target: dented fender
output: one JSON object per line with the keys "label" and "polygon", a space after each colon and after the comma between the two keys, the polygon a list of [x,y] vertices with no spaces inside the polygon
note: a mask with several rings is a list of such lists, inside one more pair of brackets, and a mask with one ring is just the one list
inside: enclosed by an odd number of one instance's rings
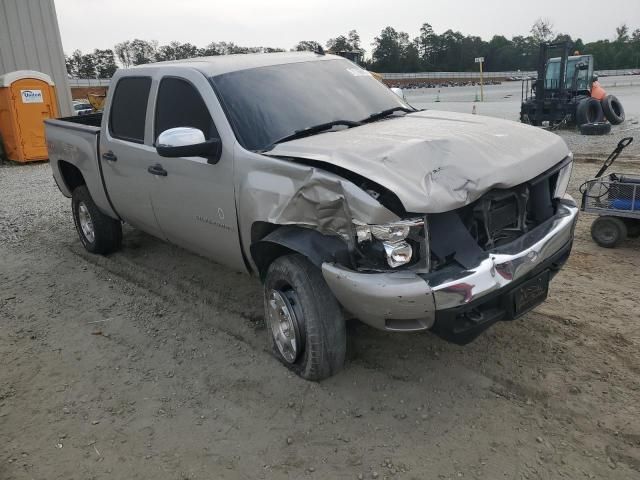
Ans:
{"label": "dented fender", "polygon": [[400,217],[383,206],[373,197],[351,182],[337,175],[313,166],[304,165],[280,158],[274,158],[251,152],[238,147],[235,160],[236,198],[239,228],[243,250],[253,270],[259,271],[251,253],[251,246],[263,238],[255,238],[254,225],[259,222],[280,226],[294,226],[311,229],[328,236],[337,236],[351,248],[355,237],[353,219],[365,223],[380,224],[398,221]]}

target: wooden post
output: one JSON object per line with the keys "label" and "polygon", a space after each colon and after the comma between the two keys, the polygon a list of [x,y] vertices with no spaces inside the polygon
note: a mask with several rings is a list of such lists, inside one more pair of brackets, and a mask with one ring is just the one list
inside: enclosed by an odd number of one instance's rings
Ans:
{"label": "wooden post", "polygon": [[484,57],[477,57],[476,59],[475,57],[475,62],[479,64],[480,74],[480,82],[481,98],[481,102],[484,102],[484,86],[483,73],[483,69]]}

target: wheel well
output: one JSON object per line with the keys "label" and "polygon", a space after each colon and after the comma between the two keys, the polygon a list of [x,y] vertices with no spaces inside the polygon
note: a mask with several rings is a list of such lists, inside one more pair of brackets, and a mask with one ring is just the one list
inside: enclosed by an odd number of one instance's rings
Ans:
{"label": "wheel well", "polygon": [[58,163],[61,175],[65,184],[70,192],[74,192],[72,191],[79,186],[86,184],[85,180],[82,174],[78,168],[72,164],[61,159]]}
{"label": "wheel well", "polygon": [[268,235],[278,229],[279,225],[266,222],[256,222],[252,225],[251,232],[251,245],[250,250],[253,261],[257,267],[260,278],[264,280],[270,264],[278,258],[287,254],[296,253],[292,250],[282,245],[265,240]]}
{"label": "wheel well", "polygon": [[286,255],[296,253],[295,251],[291,249],[278,244],[266,241],[264,242],[261,241],[251,246],[252,256],[254,261],[258,269],[260,279],[264,281],[269,267],[276,259]]}
{"label": "wheel well", "polygon": [[289,225],[277,225],[264,222],[256,222],[252,227],[251,235],[252,241],[250,249],[252,258],[257,267],[261,278],[263,281],[271,263],[281,256],[293,253],[298,253],[306,257],[310,262],[319,267],[325,262],[338,262],[345,265],[350,265],[350,256],[347,243],[341,237],[330,235],[325,235],[313,229]]}

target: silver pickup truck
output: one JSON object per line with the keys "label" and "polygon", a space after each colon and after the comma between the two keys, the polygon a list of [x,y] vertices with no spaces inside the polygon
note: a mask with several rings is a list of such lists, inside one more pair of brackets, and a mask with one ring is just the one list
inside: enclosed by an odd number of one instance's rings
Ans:
{"label": "silver pickup truck", "polygon": [[471,115],[416,110],[357,65],[337,56],[305,53],[222,56],[153,64],[118,71],[112,80],[104,113],[46,121],[47,140],[54,177],[62,193],[71,198],[72,212],[80,240],[89,252],[108,255],[122,247],[122,222],[235,269],[259,276],[264,284],[265,320],[275,356],[303,378],[318,380],[334,374],[343,366],[346,347],[346,320],[358,319],[375,328],[395,332],[431,331],[452,342],[467,344],[495,322],[519,317],[545,300],[550,280],[569,257],[578,208],[565,193],[572,169],[572,155],[559,136],[517,123]]}

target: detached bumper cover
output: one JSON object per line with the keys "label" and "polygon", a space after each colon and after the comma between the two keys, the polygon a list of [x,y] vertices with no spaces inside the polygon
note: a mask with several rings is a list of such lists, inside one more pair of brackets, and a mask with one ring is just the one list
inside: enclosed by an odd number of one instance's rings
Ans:
{"label": "detached bumper cover", "polygon": [[[422,274],[409,271],[371,274],[356,272],[334,264],[322,264],[323,275],[333,293],[345,309],[364,322],[376,328],[394,331],[415,331],[432,329],[446,338],[457,343],[467,343],[489,326],[497,321],[512,318],[502,301],[512,290],[525,281],[547,270],[553,275],[565,262],[571,249],[578,209],[573,201],[568,199],[561,201],[554,216],[514,242],[489,252],[487,257],[473,269],[451,268],[437,272]],[[464,316],[474,309],[473,319]]]}

